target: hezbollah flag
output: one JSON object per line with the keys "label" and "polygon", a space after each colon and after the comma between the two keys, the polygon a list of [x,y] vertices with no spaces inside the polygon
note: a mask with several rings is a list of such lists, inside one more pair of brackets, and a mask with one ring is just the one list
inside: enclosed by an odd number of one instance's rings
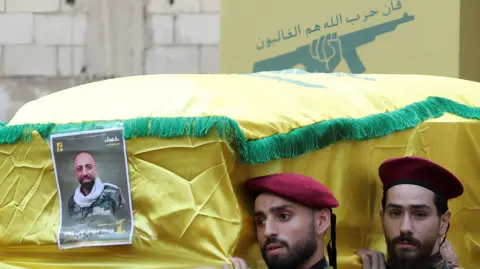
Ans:
{"label": "hezbollah flag", "polygon": [[[328,186],[341,203],[337,213],[337,243],[339,268],[361,269],[360,261],[354,253],[359,247],[386,251],[379,215],[382,190],[377,173],[378,166],[387,158],[414,155],[426,157],[449,169],[461,179],[465,188],[465,194],[451,202],[452,222],[448,237],[463,267],[474,268],[480,263],[480,135],[480,83],[451,78],[417,75],[349,75],[341,73],[312,74],[296,70],[223,75],[146,75],[107,80],[75,87],[46,96],[24,105],[11,121],[0,126],[0,268],[195,268],[205,266],[220,268],[230,255],[244,258],[252,269],[265,268],[255,240],[253,222],[251,217],[252,203],[242,184],[249,178],[280,172],[300,173],[317,179]],[[59,225],[60,208],[54,170],[48,142],[49,135],[64,130],[91,130],[100,123],[120,122],[124,125],[135,230],[132,245],[77,248],[59,251],[56,241]]]}

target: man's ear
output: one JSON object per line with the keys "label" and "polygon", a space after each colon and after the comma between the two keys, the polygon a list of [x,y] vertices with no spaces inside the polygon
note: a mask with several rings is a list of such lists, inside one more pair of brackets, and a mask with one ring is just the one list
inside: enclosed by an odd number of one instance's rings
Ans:
{"label": "man's ear", "polygon": [[379,214],[382,224],[384,223],[384,215],[385,213],[383,209],[382,208],[379,212]]}
{"label": "man's ear", "polygon": [[448,228],[449,222],[450,224],[451,213],[452,212],[448,211],[440,217],[440,236],[444,237],[446,233]]}
{"label": "man's ear", "polygon": [[320,235],[324,235],[329,226],[330,226],[331,212],[329,209],[322,209],[320,210],[316,210],[315,215],[314,213],[315,221],[315,225],[316,233]]}

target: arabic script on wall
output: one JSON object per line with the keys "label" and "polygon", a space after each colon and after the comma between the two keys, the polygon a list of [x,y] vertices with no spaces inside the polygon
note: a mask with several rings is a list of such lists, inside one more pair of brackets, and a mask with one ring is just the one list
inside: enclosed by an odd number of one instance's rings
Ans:
{"label": "arabic script on wall", "polygon": [[365,72],[366,68],[356,52],[358,48],[375,40],[377,36],[385,34],[393,31],[400,25],[414,20],[416,18],[405,11],[401,18],[392,20],[343,35],[339,35],[331,29],[335,27],[346,23],[351,24],[366,22],[370,18],[376,16],[382,16],[387,17],[403,8],[400,0],[392,0],[381,9],[377,10],[373,9],[368,12],[359,13],[354,16],[346,16],[339,14],[333,16],[322,25],[317,23],[314,27],[306,28],[305,32],[302,32],[302,26],[298,25],[291,30],[278,30],[276,38],[267,38],[255,47],[259,51],[270,48],[281,42],[304,35],[308,38],[314,33],[324,33],[319,38],[315,38],[311,43],[299,47],[292,51],[270,58],[256,62],[253,67],[253,72],[268,71],[290,69],[300,64],[303,65],[308,72],[315,72],[330,73],[334,71],[343,58],[345,61],[351,73],[359,74]]}

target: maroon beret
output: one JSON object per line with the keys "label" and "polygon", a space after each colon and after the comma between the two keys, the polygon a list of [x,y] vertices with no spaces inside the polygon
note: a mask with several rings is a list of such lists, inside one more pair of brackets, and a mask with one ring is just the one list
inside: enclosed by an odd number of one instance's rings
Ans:
{"label": "maroon beret", "polygon": [[382,182],[385,191],[396,185],[403,184],[409,184],[418,185],[428,189],[439,195],[443,198],[447,200],[455,198],[459,196],[463,193],[463,186],[457,177],[449,171],[441,166],[425,158],[411,156],[409,157],[393,158],[386,161],[379,166],[379,176]]}
{"label": "maroon beret", "polygon": [[339,206],[339,203],[328,188],[314,179],[303,175],[297,174],[279,173],[281,174],[275,174],[254,178],[249,180],[245,183],[245,187],[250,191],[254,193],[271,193],[306,206],[314,208],[334,208]]}

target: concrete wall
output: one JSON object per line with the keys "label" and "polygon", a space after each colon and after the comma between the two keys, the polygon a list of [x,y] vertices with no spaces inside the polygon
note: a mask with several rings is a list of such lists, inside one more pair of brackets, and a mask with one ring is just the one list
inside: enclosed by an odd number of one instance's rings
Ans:
{"label": "concrete wall", "polygon": [[148,16],[148,23],[152,34],[151,41],[152,43],[146,53],[145,69],[146,73],[215,73],[218,71],[219,59],[219,49],[220,23],[219,15],[220,7],[220,0],[175,0],[173,5],[168,4],[169,0],[151,0],[147,8]]}
{"label": "concrete wall", "polygon": [[52,92],[94,80],[131,75],[162,73],[218,73],[219,57],[219,22],[220,0],[0,0],[0,121],[9,120],[17,109],[24,103]]}

